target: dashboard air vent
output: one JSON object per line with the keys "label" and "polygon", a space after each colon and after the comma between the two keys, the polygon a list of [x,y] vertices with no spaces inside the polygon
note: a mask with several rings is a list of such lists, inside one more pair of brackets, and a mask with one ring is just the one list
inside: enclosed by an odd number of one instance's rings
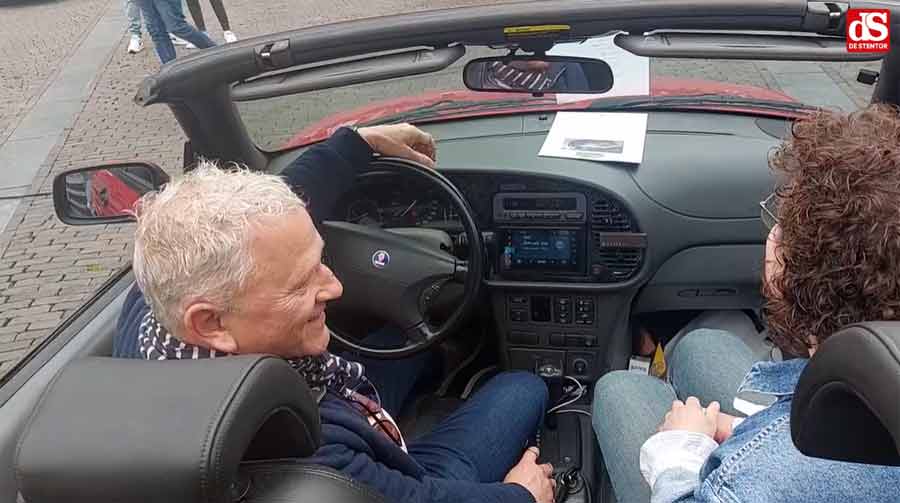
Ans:
{"label": "dashboard air vent", "polygon": [[639,249],[606,249],[606,250],[594,252],[594,261],[605,266],[611,279],[617,281],[627,280],[639,269],[642,259],[643,251]]}
{"label": "dashboard air vent", "polygon": [[594,201],[591,208],[591,230],[596,233],[633,232],[635,231],[628,216],[614,203],[607,199],[603,198]]}
{"label": "dashboard air vent", "polygon": [[616,282],[625,281],[633,277],[641,267],[646,246],[646,237],[639,233],[631,218],[618,203],[605,197],[599,197],[592,202],[590,231],[592,242],[592,254],[591,261],[592,267],[600,267],[600,275],[606,277],[608,281]]}

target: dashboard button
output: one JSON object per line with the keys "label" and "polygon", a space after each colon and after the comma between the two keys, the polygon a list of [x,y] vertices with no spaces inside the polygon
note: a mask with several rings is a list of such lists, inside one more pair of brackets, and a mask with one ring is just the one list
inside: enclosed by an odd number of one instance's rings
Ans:
{"label": "dashboard button", "polygon": [[515,331],[509,333],[509,341],[514,344],[533,345],[538,345],[538,338],[537,334],[528,332],[519,332]]}
{"label": "dashboard button", "polygon": [[586,361],[582,359],[576,359],[573,363],[573,369],[575,374],[580,375],[586,375],[587,373],[588,365]]}
{"label": "dashboard button", "polygon": [[550,334],[550,345],[555,346],[561,347],[565,345],[565,336],[562,334]]}
{"label": "dashboard button", "polygon": [[565,345],[569,347],[582,347],[585,345],[584,340],[584,336],[576,335],[567,335],[565,338]]}
{"label": "dashboard button", "polygon": [[526,296],[511,296],[510,295],[509,300],[511,304],[527,304],[528,300]]}
{"label": "dashboard button", "polygon": [[527,311],[519,310],[510,310],[510,320],[512,321],[519,322],[528,321],[528,315]]}

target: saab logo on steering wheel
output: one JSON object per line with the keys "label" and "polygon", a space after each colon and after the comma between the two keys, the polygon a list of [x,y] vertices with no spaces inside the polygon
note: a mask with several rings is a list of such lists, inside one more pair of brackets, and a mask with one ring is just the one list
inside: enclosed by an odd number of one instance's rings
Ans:
{"label": "saab logo on steering wheel", "polygon": [[383,250],[377,250],[372,256],[371,260],[374,267],[378,269],[382,269],[389,265],[390,261],[390,256],[388,252]]}

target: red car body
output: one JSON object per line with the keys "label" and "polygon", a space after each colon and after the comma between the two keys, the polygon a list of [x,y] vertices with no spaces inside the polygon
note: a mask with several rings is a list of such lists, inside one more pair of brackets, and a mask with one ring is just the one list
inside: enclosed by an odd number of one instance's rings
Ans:
{"label": "red car body", "polygon": [[140,199],[142,192],[131,186],[123,179],[104,169],[91,174],[90,187],[90,192],[88,199],[91,208],[96,216],[122,216],[133,210],[134,204]]}
{"label": "red car body", "polygon": [[[605,98],[591,99],[569,103],[558,103],[554,93],[538,97],[526,93],[478,92],[466,90],[457,90],[430,93],[381,101],[352,110],[331,115],[301,130],[284,145],[283,149],[294,148],[321,141],[329,137],[340,127],[375,123],[388,117],[406,113],[445,102],[470,103],[470,106],[462,106],[447,110],[437,110],[434,115],[414,122],[419,124],[465,118],[535,112],[574,111],[586,109],[594,102]],[[649,97],[666,97],[711,94],[772,102],[797,103],[793,98],[777,91],[756,86],[700,80],[663,78],[652,78]],[[700,110],[759,114],[777,117],[794,118],[801,116],[798,112],[780,111],[769,108],[763,110],[745,106],[699,105],[693,108]],[[485,107],[489,102],[504,101],[505,106]]]}

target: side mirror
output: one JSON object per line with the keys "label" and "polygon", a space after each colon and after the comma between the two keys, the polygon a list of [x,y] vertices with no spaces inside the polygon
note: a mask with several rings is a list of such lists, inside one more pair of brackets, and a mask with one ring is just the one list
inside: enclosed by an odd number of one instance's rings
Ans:
{"label": "side mirror", "polygon": [[144,194],[158,189],[170,180],[168,176],[160,167],[149,163],[135,162],[98,166],[66,171],[56,176],[53,183],[53,198],[55,211],[59,219],[68,225],[88,225],[134,221],[134,206]]}
{"label": "side mirror", "polygon": [[614,81],[611,67],[604,61],[594,59],[557,56],[508,56],[504,57],[483,58],[472,60],[465,66],[463,78],[465,85],[470,89],[477,91],[544,93],[564,94],[569,93],[587,94],[608,92],[613,86]]}

